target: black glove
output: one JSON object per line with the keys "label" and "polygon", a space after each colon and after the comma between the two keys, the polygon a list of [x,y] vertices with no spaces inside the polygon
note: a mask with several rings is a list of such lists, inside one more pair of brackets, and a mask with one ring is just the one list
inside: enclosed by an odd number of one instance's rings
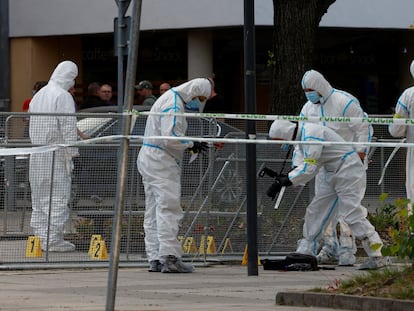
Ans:
{"label": "black glove", "polygon": [[194,141],[193,146],[194,147],[188,148],[190,152],[195,153],[201,153],[207,150],[208,148],[208,144],[205,142],[195,142]]}
{"label": "black glove", "polygon": [[280,176],[276,177],[276,180],[278,180],[282,187],[285,186],[287,187],[292,185],[292,183],[289,179],[287,175],[278,175]]}
{"label": "black glove", "polygon": [[289,179],[287,175],[285,175],[281,174],[283,175],[278,175],[275,179],[274,183],[270,186],[266,192],[267,196],[271,197],[272,199],[272,201],[284,186],[287,187],[292,185],[292,183]]}
{"label": "black glove", "polygon": [[279,180],[277,178],[274,183],[270,186],[266,192],[267,196],[271,197],[272,199],[273,200],[280,191],[282,187],[282,186]]}

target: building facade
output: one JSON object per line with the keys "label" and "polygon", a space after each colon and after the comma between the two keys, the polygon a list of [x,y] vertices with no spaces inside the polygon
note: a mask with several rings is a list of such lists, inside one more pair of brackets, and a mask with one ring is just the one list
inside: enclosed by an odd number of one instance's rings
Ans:
{"label": "building facade", "polygon": [[[149,0],[142,3],[141,28],[139,47],[139,57],[136,80],[149,79],[157,87],[161,82],[168,81],[173,85],[194,77],[215,75],[218,92],[224,96],[226,103],[226,111],[237,112],[243,111],[243,0]],[[399,93],[411,83],[408,66],[414,56],[414,2],[410,0],[336,0],[322,19],[318,36],[314,68],[323,72],[333,86],[347,90],[359,97],[364,108],[370,113],[388,113],[395,103]],[[110,83],[117,91],[117,58],[114,54],[114,18],[118,16],[117,2],[112,0],[15,0],[9,1],[10,103],[2,110],[20,111],[24,99],[30,96],[32,85],[39,80],[47,80],[58,62],[69,58],[78,64],[80,73],[77,82],[77,99],[81,101],[89,83],[95,81]],[[272,46],[273,0],[255,0],[257,84],[257,110],[261,113],[267,113],[269,86],[268,52]],[[125,15],[130,15],[133,0]]]}

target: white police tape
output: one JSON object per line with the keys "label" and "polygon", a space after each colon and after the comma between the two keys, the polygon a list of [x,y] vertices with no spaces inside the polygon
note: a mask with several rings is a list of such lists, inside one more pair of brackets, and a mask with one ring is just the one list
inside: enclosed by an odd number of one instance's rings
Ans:
{"label": "white police tape", "polygon": [[[109,113],[110,117],[129,115],[137,116],[144,115],[160,115],[177,116],[209,118],[213,118],[220,119],[220,118],[231,119],[265,121],[284,120],[288,121],[309,122],[345,123],[361,123],[385,125],[397,124],[404,125],[414,125],[414,119],[406,118],[380,117],[332,117],[324,116],[326,117],[287,115],[274,115],[254,114],[242,113],[238,114],[218,113],[188,113],[190,112],[180,113],[171,111],[167,112],[137,111],[138,110],[126,110],[121,113]],[[83,112],[84,113],[71,114],[31,113],[31,115],[43,115],[52,116],[56,115],[65,116],[81,116],[86,117],[90,116],[99,117],[109,116],[107,112],[103,113],[95,112],[91,113]],[[16,112],[12,114],[27,116],[28,113]]]}
{"label": "white police tape", "polygon": [[85,145],[90,145],[99,142],[112,142],[124,138],[128,138],[128,136],[118,135],[114,135],[112,136],[108,136],[78,141],[72,144],[56,144],[40,146],[26,147],[8,147],[7,144],[0,145],[0,156],[28,155],[36,153],[43,153],[56,151],[59,149],[74,147]]}
{"label": "white police tape", "polygon": [[399,124],[400,125],[414,125],[414,119],[406,118],[367,117],[326,117],[310,116],[278,115],[248,114],[237,114],[215,113],[196,113],[154,112],[150,111],[140,112],[132,110],[134,111],[126,111],[125,114],[148,115],[168,115],[177,116],[194,117],[215,118],[238,119],[248,120],[265,121],[284,120],[288,121],[309,122],[345,123],[361,123],[385,125]]}
{"label": "white police tape", "polygon": [[[238,139],[224,138],[213,138],[193,137],[181,136],[183,137],[160,136],[148,136],[144,139],[171,140],[183,140],[204,142],[211,143],[219,143],[242,144],[274,144],[313,145],[326,145],[330,146],[337,145],[351,145],[355,147],[358,146],[386,147],[414,147],[414,143],[407,143],[403,142],[399,139],[394,142],[388,140],[383,142],[378,141],[372,142],[356,142],[334,141],[291,141],[279,140],[257,139],[244,139],[236,138]],[[141,140],[145,138],[142,136],[127,136],[128,139],[137,139]]]}
{"label": "white police tape", "polygon": [[329,146],[340,145],[346,145],[370,147],[380,147],[401,148],[414,147],[414,143],[407,143],[397,139],[396,142],[388,141],[381,142],[379,141],[371,142],[319,141],[286,141],[278,140],[256,139],[246,139],[216,138],[212,138],[183,136],[179,137],[163,136],[152,136],[122,135],[111,135],[113,136],[108,136],[79,141],[73,144],[59,144],[44,146],[39,146],[19,148],[20,147],[7,148],[7,145],[3,145],[4,148],[0,148],[0,156],[23,155],[27,155],[37,153],[51,152],[62,148],[77,147],[84,145],[91,145],[97,143],[108,142],[115,142],[124,139],[141,142],[145,139],[164,140],[196,141],[214,144],[214,143],[235,144],[274,144],[313,145],[325,145]]}
{"label": "white police tape", "polygon": [[[133,119],[140,115],[166,115],[191,117],[218,118],[268,121],[281,120],[307,122],[361,123],[388,125],[392,124],[409,125],[414,125],[414,119],[375,117],[354,118],[350,117],[309,117],[282,115],[242,114],[212,113],[176,113],[172,112],[162,113],[147,111],[141,112],[133,110],[131,111],[125,111],[120,114],[111,114],[111,116],[119,115],[123,116],[128,115],[132,115]],[[192,137],[185,136],[181,137],[159,136],[155,137],[145,137],[145,139],[170,140],[181,140],[198,141],[212,143],[239,144],[297,144],[310,145],[314,144],[319,145],[346,145],[370,147],[382,147],[401,148],[414,147],[414,143],[401,142],[401,140],[383,142],[379,141],[358,143],[359,142],[333,142],[309,141],[305,142],[295,141],[281,141],[256,139],[250,135],[248,139],[244,139]],[[25,147],[8,146],[7,144],[0,145],[0,156],[25,155],[36,153],[52,152],[62,148],[75,147],[92,144],[100,142],[112,142],[124,139],[143,141],[144,136],[134,136],[114,135],[79,141],[73,144],[65,144],[41,146]],[[95,117],[97,113],[90,113]],[[104,116],[108,116],[105,112]],[[28,114],[24,113],[25,117]]]}

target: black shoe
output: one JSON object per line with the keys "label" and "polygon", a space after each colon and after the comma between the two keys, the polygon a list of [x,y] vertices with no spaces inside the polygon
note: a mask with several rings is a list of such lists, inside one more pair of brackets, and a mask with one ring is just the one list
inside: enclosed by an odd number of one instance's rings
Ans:
{"label": "black shoe", "polygon": [[162,266],[161,262],[158,260],[153,260],[149,262],[149,267],[148,271],[151,272],[161,272]]}

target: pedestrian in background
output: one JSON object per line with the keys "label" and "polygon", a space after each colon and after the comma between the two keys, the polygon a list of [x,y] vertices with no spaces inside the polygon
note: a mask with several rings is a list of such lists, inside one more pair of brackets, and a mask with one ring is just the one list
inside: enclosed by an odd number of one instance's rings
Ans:
{"label": "pedestrian in background", "polygon": [[165,82],[163,83],[161,83],[159,87],[159,90],[160,96],[170,89],[171,87],[171,85],[169,83]]}
{"label": "pedestrian in background", "polygon": [[26,99],[23,104],[22,106],[22,110],[23,112],[27,112],[29,108],[30,102],[33,96],[42,88],[47,85],[48,82],[46,81],[38,81],[33,85],[32,92],[32,97]]}
{"label": "pedestrian in background", "polygon": [[107,102],[101,99],[100,95],[100,91],[101,85],[97,82],[93,82],[88,85],[87,94],[87,96],[85,96],[84,100],[80,107],[82,109],[92,108],[94,107],[107,106]]}
{"label": "pedestrian in background", "polygon": [[135,86],[136,90],[139,95],[143,100],[142,105],[147,106],[152,106],[155,102],[157,98],[152,94],[153,87],[150,81],[146,80],[144,80],[139,82],[139,84]]}
{"label": "pedestrian in background", "polygon": [[[23,112],[27,112],[29,110],[29,106],[32,98],[40,89],[47,85],[47,81],[37,81],[34,85],[32,89],[32,97],[26,99],[23,104],[22,109]],[[23,137],[26,137],[26,139],[29,135],[29,118],[24,118],[24,130]]]}
{"label": "pedestrian in background", "polygon": [[112,86],[106,83],[105,83],[101,85],[99,91],[99,98],[107,104],[105,105],[112,106],[116,104],[111,101],[112,99]]}

